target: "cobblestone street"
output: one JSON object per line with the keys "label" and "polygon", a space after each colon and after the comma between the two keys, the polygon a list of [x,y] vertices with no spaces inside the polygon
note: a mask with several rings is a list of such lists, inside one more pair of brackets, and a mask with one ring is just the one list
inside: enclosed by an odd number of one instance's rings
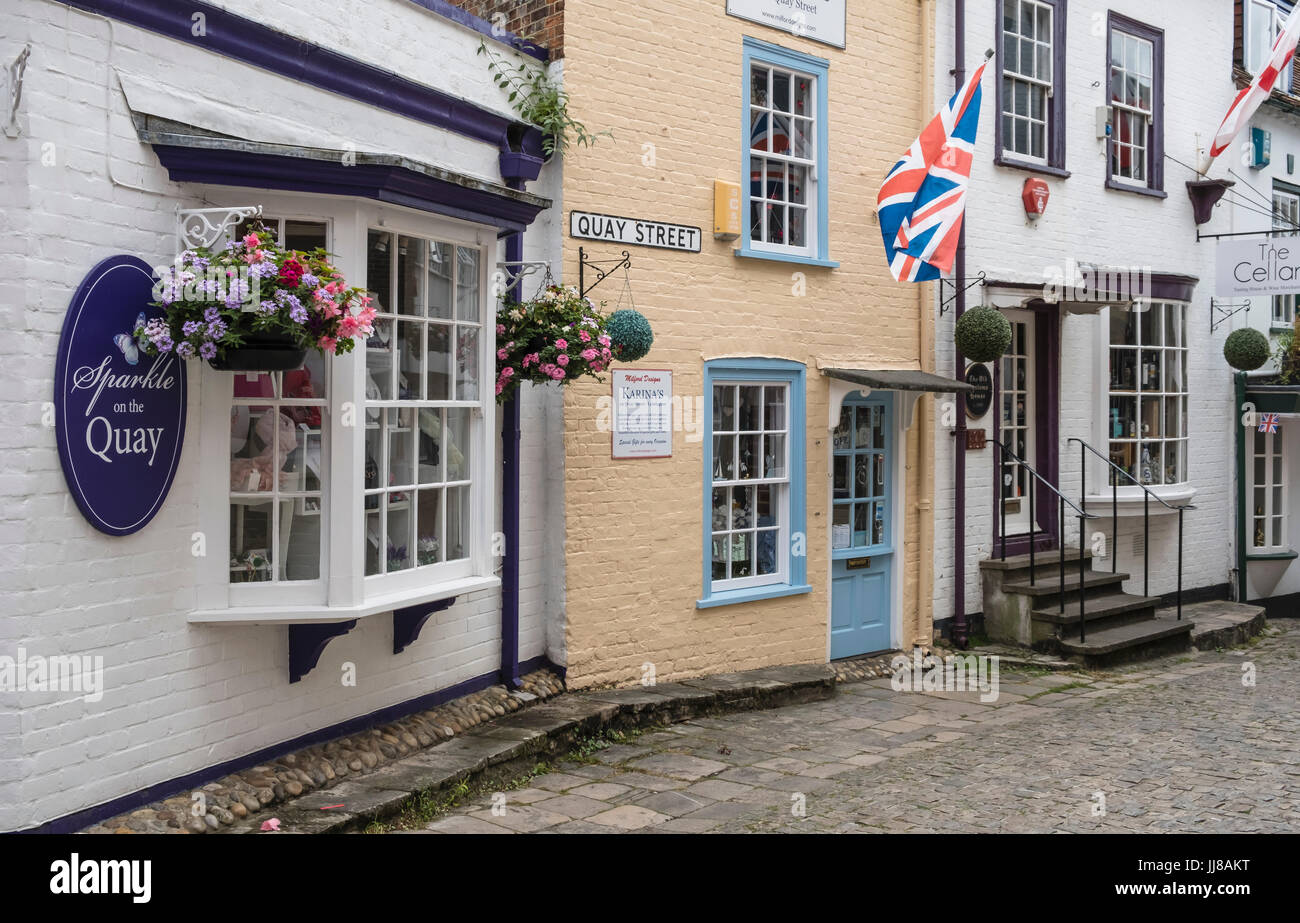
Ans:
{"label": "cobblestone street", "polygon": [[[417,833],[590,832],[1297,832],[1300,824],[1300,627],[1283,621],[1256,644],[1239,650],[1195,652],[1105,672],[1032,674],[1002,670],[998,701],[984,705],[976,693],[895,693],[886,679],[846,684],[828,701],[684,722],[558,764],[523,788],[466,802]],[[1253,668],[1255,686],[1242,683]]]}

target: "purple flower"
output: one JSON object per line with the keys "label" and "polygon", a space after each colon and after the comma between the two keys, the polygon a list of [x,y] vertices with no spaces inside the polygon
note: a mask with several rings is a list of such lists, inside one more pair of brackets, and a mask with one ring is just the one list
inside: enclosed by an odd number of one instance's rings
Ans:
{"label": "purple flower", "polygon": [[319,279],[311,273],[304,273],[301,277],[300,284],[314,290],[319,286]]}
{"label": "purple flower", "polygon": [[252,264],[250,268],[250,275],[259,278],[264,278],[278,275],[279,270],[275,263],[271,260],[267,260],[259,263]]}
{"label": "purple flower", "polygon": [[154,344],[160,353],[164,353],[172,351],[174,344],[170,336],[164,334],[154,341]]}
{"label": "purple flower", "polygon": [[213,324],[219,320],[220,316],[219,310],[215,306],[211,306],[204,310],[204,321],[209,324]]}
{"label": "purple flower", "polygon": [[209,324],[207,331],[207,336],[213,340],[220,340],[227,333],[227,324],[223,321],[219,319]]}
{"label": "purple flower", "polygon": [[184,323],[182,327],[183,335],[188,338],[198,331],[202,326],[200,322],[191,320]]}
{"label": "purple flower", "polygon": [[198,351],[200,356],[206,360],[212,359],[216,354],[216,347],[214,343],[207,341],[200,346]]}
{"label": "purple flower", "polygon": [[301,324],[305,324],[308,318],[308,311],[303,305],[299,304],[290,309],[289,316],[296,323]]}
{"label": "purple flower", "polygon": [[196,351],[192,344],[188,342],[181,342],[176,348],[176,353],[180,358],[187,359],[193,358]]}
{"label": "purple flower", "polygon": [[278,306],[273,300],[264,300],[260,302],[259,309],[260,312],[265,315],[270,315],[276,313]]}

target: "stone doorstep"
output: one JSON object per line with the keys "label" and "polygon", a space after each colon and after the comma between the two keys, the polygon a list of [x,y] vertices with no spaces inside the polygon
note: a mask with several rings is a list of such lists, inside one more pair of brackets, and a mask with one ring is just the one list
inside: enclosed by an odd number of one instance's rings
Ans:
{"label": "stone doorstep", "polygon": [[822,663],[717,675],[656,686],[569,693],[563,697],[487,723],[409,757],[396,760],[362,776],[351,777],[331,788],[321,789],[223,830],[229,833],[256,832],[271,812],[281,820],[280,832],[339,833],[361,830],[372,822],[397,815],[413,793],[442,791],[469,780],[507,779],[532,765],[541,756],[557,757],[567,752],[578,738],[601,730],[651,726],[666,720],[676,722],[707,714],[798,704],[833,697],[837,683],[833,667]]}

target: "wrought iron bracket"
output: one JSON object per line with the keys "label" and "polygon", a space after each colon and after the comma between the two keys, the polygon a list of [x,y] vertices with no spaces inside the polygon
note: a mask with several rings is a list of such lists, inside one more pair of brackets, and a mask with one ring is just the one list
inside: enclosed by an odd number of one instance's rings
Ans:
{"label": "wrought iron bracket", "polygon": [[551,278],[550,265],[548,261],[498,261],[496,265],[501,278],[494,282],[494,297],[504,297],[513,291],[518,299],[518,287],[525,278],[540,271],[544,273],[543,281]]}
{"label": "wrought iron bracket", "polygon": [[7,68],[7,109],[3,130],[5,135],[10,138],[16,138],[23,132],[18,117],[26,65],[31,53],[31,46],[29,42]]}
{"label": "wrought iron bracket", "polygon": [[1217,299],[1212,297],[1210,301],[1211,311],[1210,317],[1211,325],[1210,329],[1213,334],[1223,323],[1236,314],[1244,312],[1247,316],[1252,302],[1249,298],[1240,301],[1229,299]]}
{"label": "wrought iron bracket", "polygon": [[345,622],[325,623],[293,624],[288,626],[289,656],[289,683],[296,683],[315,668],[324,649],[331,640],[347,633],[356,626],[357,620],[353,619]]}
{"label": "wrought iron bracket", "polygon": [[433,614],[448,608],[456,601],[456,596],[401,609],[393,610],[393,653],[398,654],[417,639],[424,625]]}
{"label": "wrought iron bracket", "polygon": [[[630,268],[630,253],[626,250],[622,251],[622,258],[615,260],[606,260],[592,261],[587,259],[584,247],[579,247],[579,293],[584,296],[606,278],[620,268]],[[588,286],[585,282],[585,270],[588,266],[596,272],[596,279]],[[602,265],[611,263],[615,264],[604,270]]]}
{"label": "wrought iron bracket", "polygon": [[198,247],[210,248],[231,229],[247,218],[261,217],[263,207],[257,206],[226,207],[199,209],[177,209],[177,252]]}
{"label": "wrought iron bracket", "polygon": [[[956,299],[958,292],[956,283],[947,279],[939,278],[940,300],[939,312],[941,317],[946,313],[949,304]],[[964,292],[977,285],[987,285],[986,272],[982,270],[973,280],[960,289]],[[952,294],[945,297],[945,286],[952,288]]]}

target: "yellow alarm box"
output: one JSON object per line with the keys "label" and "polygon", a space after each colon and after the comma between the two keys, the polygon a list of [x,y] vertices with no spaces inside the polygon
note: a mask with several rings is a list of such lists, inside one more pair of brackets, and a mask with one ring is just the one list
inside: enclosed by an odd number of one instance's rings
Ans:
{"label": "yellow alarm box", "polygon": [[738,183],[721,180],[716,180],[714,191],[714,238],[720,240],[735,240],[741,236],[741,189]]}

